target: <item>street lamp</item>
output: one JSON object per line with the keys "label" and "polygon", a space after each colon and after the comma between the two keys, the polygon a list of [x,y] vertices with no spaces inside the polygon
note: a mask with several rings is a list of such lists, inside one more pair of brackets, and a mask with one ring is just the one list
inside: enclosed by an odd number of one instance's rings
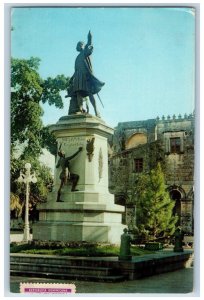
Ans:
{"label": "street lamp", "polygon": [[35,173],[31,174],[30,169],[31,169],[31,165],[30,163],[26,163],[25,166],[25,170],[26,168],[25,174],[22,173],[22,171],[20,171],[20,175],[18,179],[18,182],[27,184],[26,185],[26,196],[25,213],[25,220],[24,231],[24,235],[23,240],[27,242],[30,240],[30,236],[29,219],[29,186],[30,182],[36,183],[37,181],[37,179]]}

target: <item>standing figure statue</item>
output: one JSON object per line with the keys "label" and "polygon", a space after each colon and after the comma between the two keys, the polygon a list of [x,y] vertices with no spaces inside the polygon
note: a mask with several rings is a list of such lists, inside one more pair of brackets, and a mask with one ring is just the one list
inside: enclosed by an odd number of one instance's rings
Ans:
{"label": "standing figure statue", "polygon": [[88,97],[94,109],[96,116],[101,117],[97,109],[96,101],[94,95],[98,93],[101,89],[105,83],[97,79],[93,74],[92,66],[90,56],[93,52],[92,37],[90,30],[88,36],[88,41],[86,45],[84,45],[84,42],[80,41],[77,44],[76,49],[79,53],[75,61],[75,71],[73,75],[70,80],[68,90],[68,95],[65,97],[71,97],[72,99],[77,101],[78,110],[83,113],[84,112],[83,107],[83,102],[84,98]]}
{"label": "standing figure statue", "polygon": [[61,181],[60,186],[58,192],[57,198],[57,202],[62,202],[64,201],[60,200],[62,186],[63,187],[68,181],[72,182],[72,186],[71,190],[72,192],[77,191],[76,186],[78,182],[79,178],[79,175],[77,174],[71,173],[69,167],[69,161],[75,157],[78,153],[82,151],[82,147],[79,147],[79,149],[73,155],[69,157],[65,157],[65,153],[63,151],[59,150],[58,153],[59,157],[60,157],[56,167],[57,168],[61,167],[62,169],[60,176]]}
{"label": "standing figure statue", "polygon": [[174,235],[175,239],[174,252],[183,252],[183,246],[184,232],[178,227],[175,231]]}
{"label": "standing figure statue", "polygon": [[130,247],[131,249],[131,237],[128,233],[128,229],[126,228],[124,228],[123,232],[124,232],[121,236],[121,242],[120,247],[119,260],[125,260],[123,261],[127,260],[127,261],[132,259],[131,252]]}

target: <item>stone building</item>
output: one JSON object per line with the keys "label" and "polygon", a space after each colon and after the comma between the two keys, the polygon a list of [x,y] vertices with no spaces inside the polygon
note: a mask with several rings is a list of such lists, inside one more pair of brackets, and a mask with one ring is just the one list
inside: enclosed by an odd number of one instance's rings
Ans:
{"label": "stone building", "polygon": [[181,116],[165,117],[141,121],[137,121],[118,123],[118,126],[116,127],[112,143],[112,153],[110,157],[110,189],[112,193],[115,193],[117,202],[126,206],[125,222],[131,227],[135,222],[136,194],[134,189],[138,174],[148,171],[152,168],[160,161],[165,175],[166,186],[172,199],[175,203],[174,211],[179,217],[178,223],[187,234],[193,234],[193,221],[194,193],[193,189],[194,181],[194,114]]}

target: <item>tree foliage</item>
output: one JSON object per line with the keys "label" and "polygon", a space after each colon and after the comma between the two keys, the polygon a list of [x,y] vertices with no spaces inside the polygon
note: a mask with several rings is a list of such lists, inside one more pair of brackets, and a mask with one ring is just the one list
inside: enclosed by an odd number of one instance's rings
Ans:
{"label": "tree foliage", "polygon": [[[46,201],[47,195],[51,188],[53,183],[53,179],[50,168],[46,166],[41,164],[38,159],[29,157],[29,161],[32,166],[31,173],[36,172],[37,182],[36,184],[30,183],[29,212],[30,210],[31,218],[35,218],[36,211],[36,207],[37,203]],[[18,178],[20,174],[20,169],[25,175],[25,165],[28,161],[27,159],[25,160],[13,157],[11,159],[11,165],[10,182],[11,180],[10,188],[11,186],[10,203],[11,215],[14,217],[18,217],[22,215],[24,216],[25,193],[26,188],[24,183],[19,183]]]}
{"label": "tree foliage", "polygon": [[164,177],[160,164],[158,164],[156,168],[152,169],[148,174],[143,174],[138,177],[137,186],[137,204],[136,208],[137,220],[137,226],[140,234],[147,239],[152,239],[154,240],[163,237],[169,236],[173,234],[175,230],[175,226],[178,219],[178,217],[173,215],[173,210],[175,203],[171,199],[169,194],[166,190],[165,184]]}
{"label": "tree foliage", "polygon": [[57,155],[57,142],[55,137],[51,132],[50,134],[49,127],[47,126],[45,127],[43,127],[40,133],[41,134],[42,144],[42,148],[46,148],[49,152],[55,156]]}
{"label": "tree foliage", "polygon": [[30,185],[30,210],[34,209],[35,205],[40,201],[45,201],[49,189],[52,181],[52,177],[49,168],[40,164],[38,160],[44,146],[54,154],[56,153],[56,142],[53,136],[49,132],[48,128],[43,126],[42,119],[43,113],[42,104],[47,102],[50,105],[54,105],[58,108],[63,108],[63,103],[60,91],[66,90],[69,79],[63,75],[59,75],[54,78],[41,79],[38,71],[40,64],[40,59],[31,57],[30,59],[18,59],[12,58],[11,63],[11,114],[10,118],[11,130],[11,158],[10,162],[11,172],[11,210],[17,217],[21,214],[24,208],[25,194],[25,187],[18,183],[17,179],[26,162],[30,162],[32,166],[32,171],[36,171],[38,183]]}
{"label": "tree foliage", "polygon": [[34,58],[29,60],[24,60],[12,59],[11,64],[11,132],[11,143],[14,148],[17,143],[21,144],[25,142],[27,143],[25,152],[28,156],[37,154],[39,155],[41,150],[40,143],[39,139],[37,138],[39,132],[42,127],[42,123],[41,118],[43,111],[39,104],[40,102],[42,91],[42,80],[37,72],[37,69],[39,65],[39,60]]}
{"label": "tree foliage", "polygon": [[23,155],[23,159],[32,156],[37,156],[41,153],[42,145],[46,143],[43,141],[41,132],[43,128],[42,118],[43,110],[41,104],[46,102],[50,105],[54,105],[58,108],[63,108],[63,102],[60,92],[66,89],[69,78],[67,78],[63,75],[59,75],[55,78],[48,78],[44,81],[40,76],[38,71],[40,60],[33,57],[27,60],[23,59],[12,59],[11,62],[11,132],[11,137],[12,151],[16,145],[24,144]]}
{"label": "tree foliage", "polygon": [[48,77],[45,81],[44,79],[43,86],[42,96],[41,99],[42,103],[44,103],[48,102],[49,105],[54,105],[58,108],[63,108],[63,104],[62,99],[59,91],[66,90],[67,87],[69,82],[69,78],[67,78],[63,75],[57,75],[56,78],[54,78]]}

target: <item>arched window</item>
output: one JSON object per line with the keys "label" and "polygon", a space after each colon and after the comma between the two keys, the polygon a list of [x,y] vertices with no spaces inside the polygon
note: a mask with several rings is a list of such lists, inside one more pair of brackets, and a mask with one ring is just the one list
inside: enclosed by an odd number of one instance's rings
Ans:
{"label": "arched window", "polygon": [[126,142],[126,149],[128,149],[136,147],[140,145],[148,143],[147,142],[147,138],[146,134],[142,133],[136,133],[132,135]]}

